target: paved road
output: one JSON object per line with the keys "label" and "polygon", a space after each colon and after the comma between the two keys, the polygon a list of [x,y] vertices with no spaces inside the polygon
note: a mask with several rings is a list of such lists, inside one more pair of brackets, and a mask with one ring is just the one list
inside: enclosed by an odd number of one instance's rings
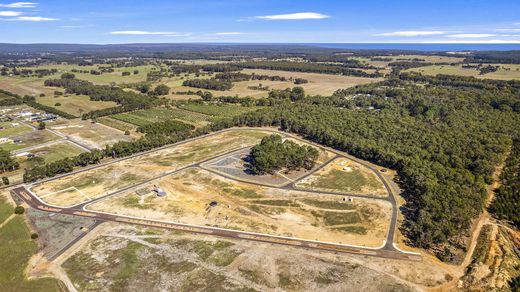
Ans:
{"label": "paved road", "polygon": [[[335,158],[345,157],[363,165],[375,173],[382,181],[389,195],[385,197],[377,197],[358,194],[351,194],[317,191],[311,191],[315,193],[356,197],[388,201],[392,206],[392,214],[389,228],[384,246],[377,250],[368,248],[350,246],[331,243],[326,243],[289,238],[243,232],[200,226],[187,225],[175,223],[136,218],[111,214],[106,214],[84,209],[85,205],[104,199],[147,184],[151,182],[189,168],[198,167],[222,175],[221,173],[213,171],[209,168],[202,165],[207,162],[247,148],[235,149],[214,157],[185,166],[176,170],[170,171],[148,180],[131,185],[90,201],[67,208],[51,206],[42,202],[23,186],[11,190],[33,207],[46,211],[90,217],[101,220],[124,222],[142,225],[184,230],[183,228],[192,228],[193,232],[206,233],[237,238],[247,238],[253,240],[290,245],[368,255],[411,260],[421,260],[421,256],[417,254],[404,252],[397,249],[394,244],[398,216],[397,195],[387,178],[379,172],[376,166],[331,148],[312,143],[318,147],[324,148],[334,153],[335,156],[309,174],[302,177],[297,180],[279,187],[283,189],[299,191],[306,191],[295,187],[296,183],[320,169]],[[76,171],[37,182],[39,184],[73,174],[79,173],[157,151],[163,149],[180,145],[205,137],[216,135],[220,133],[237,129],[226,129],[205,135],[130,156],[83,168]],[[295,135],[270,129],[261,128],[262,130],[285,135],[307,143],[311,143]],[[248,181],[244,181],[250,184],[273,187],[265,184]],[[240,181],[234,177],[229,178]]]}
{"label": "paved road", "polygon": [[25,187],[21,186],[10,190],[14,195],[18,196],[22,199],[31,207],[43,211],[64,214],[86,217],[100,221],[110,221],[138,225],[176,230],[194,233],[204,234],[239,239],[243,239],[282,245],[347,253],[375,257],[415,261],[421,261],[422,257],[418,254],[402,252],[395,250],[388,250],[384,248],[375,249],[331,243],[277,236],[217,228],[215,227],[200,226],[133,217],[72,208],[62,208],[50,207],[40,201],[29,191]]}

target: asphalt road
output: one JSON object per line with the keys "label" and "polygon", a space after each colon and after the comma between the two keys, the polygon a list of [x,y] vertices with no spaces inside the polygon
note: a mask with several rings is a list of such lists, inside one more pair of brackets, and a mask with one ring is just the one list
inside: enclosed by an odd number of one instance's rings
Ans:
{"label": "asphalt road", "polygon": [[[86,210],[85,205],[113,196],[189,168],[198,167],[211,172],[211,168],[202,167],[204,163],[246,148],[234,149],[223,154],[170,171],[148,180],[131,185],[90,201],[67,208],[50,206],[42,202],[24,186],[15,187],[11,191],[32,207],[44,211],[88,217],[102,221],[112,221],[193,232],[226,237],[239,238],[272,243],[356,254],[406,260],[421,261],[420,254],[405,252],[397,249],[394,244],[398,213],[396,194],[387,178],[373,165],[331,148],[315,144],[317,146],[335,153],[335,157],[331,159],[308,174],[279,188],[298,191],[305,191],[295,187],[296,183],[320,169],[335,158],[344,157],[352,160],[370,169],[383,183],[389,195],[385,197],[376,197],[359,194],[350,194],[316,191],[311,191],[315,193],[365,198],[388,201],[392,206],[392,214],[389,228],[384,246],[378,249],[368,248],[331,243],[318,242],[314,241],[252,233],[211,227],[190,225],[139,218],[135,218]],[[36,183],[37,184],[57,179],[69,175],[86,171],[124,160],[154,152],[163,149],[187,143],[205,137],[236,129],[228,129],[162,147],[127,157],[117,159],[104,163],[80,169],[74,172],[43,180]],[[285,135],[298,140],[308,143],[310,142],[292,134],[262,128],[262,130]],[[245,181],[250,184],[273,187],[265,184]],[[236,180],[241,181],[233,177],[227,177]],[[212,171],[221,176],[218,172]]]}

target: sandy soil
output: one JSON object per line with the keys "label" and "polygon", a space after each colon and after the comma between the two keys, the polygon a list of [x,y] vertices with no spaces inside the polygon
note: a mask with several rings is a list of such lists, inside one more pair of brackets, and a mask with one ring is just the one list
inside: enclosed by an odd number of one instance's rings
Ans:
{"label": "sandy soil", "polygon": [[[142,201],[134,190],[90,205],[89,209],[106,212],[200,225],[205,225],[307,239],[345,243],[373,247],[381,246],[386,236],[392,208],[388,202],[357,199],[353,202],[341,202],[342,197],[312,194],[314,193],[289,191],[240,183],[221,177],[200,169],[189,169],[150,184],[150,191],[154,184],[162,188],[168,195],[162,198],[149,193]],[[321,207],[318,202],[329,202],[332,206]],[[210,207],[210,202],[217,202],[218,206]],[[357,231],[361,227],[365,232]]]}

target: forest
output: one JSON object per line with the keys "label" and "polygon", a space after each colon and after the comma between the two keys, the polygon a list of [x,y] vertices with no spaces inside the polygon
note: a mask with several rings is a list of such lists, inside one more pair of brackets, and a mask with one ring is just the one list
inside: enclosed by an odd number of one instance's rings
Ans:
{"label": "forest", "polygon": [[511,149],[511,153],[506,161],[505,166],[501,174],[501,185],[496,191],[494,200],[490,208],[491,212],[501,219],[510,221],[518,228],[520,228],[520,140],[515,140]]}
{"label": "forest", "polygon": [[300,145],[290,140],[283,141],[280,135],[273,134],[269,136],[264,137],[259,144],[252,147],[248,159],[248,168],[252,173],[260,175],[265,174],[274,174],[280,170],[285,170],[288,172],[295,170],[299,170],[303,168],[308,170],[312,169],[319,154],[317,149],[308,145]]}
{"label": "forest", "polygon": [[216,90],[223,91],[231,89],[233,86],[232,82],[227,80],[212,78],[208,79],[193,79],[185,80],[182,85],[185,86],[204,89],[212,90]]}

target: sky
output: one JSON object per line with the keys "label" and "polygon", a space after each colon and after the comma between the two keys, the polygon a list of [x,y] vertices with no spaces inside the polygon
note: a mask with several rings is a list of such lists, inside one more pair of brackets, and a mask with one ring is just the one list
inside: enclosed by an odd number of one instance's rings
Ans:
{"label": "sky", "polygon": [[106,0],[30,0],[22,2],[0,0],[0,43],[73,43],[96,44],[137,43],[186,43],[201,42],[224,43],[421,43],[520,43],[520,0],[437,0],[433,1],[413,0],[365,0],[361,1],[339,0],[292,1],[284,0]]}

